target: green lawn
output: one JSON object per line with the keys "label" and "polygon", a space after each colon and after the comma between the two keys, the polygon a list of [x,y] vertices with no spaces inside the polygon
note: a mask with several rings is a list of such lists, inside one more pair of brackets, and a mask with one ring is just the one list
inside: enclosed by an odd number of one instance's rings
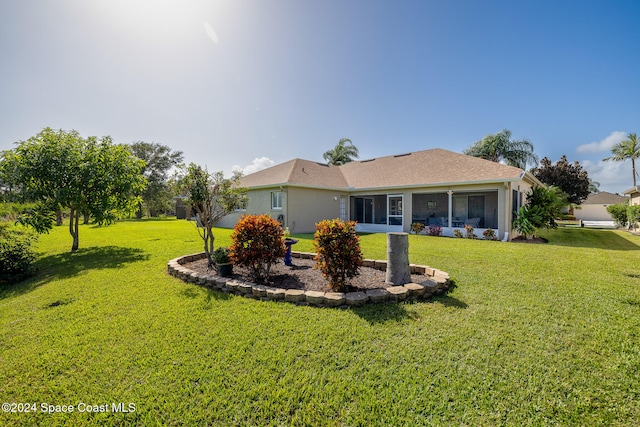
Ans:
{"label": "green lawn", "polygon": [[[458,286],[449,294],[424,302],[370,306],[354,309],[325,309],[241,298],[184,283],[166,274],[166,261],[180,255],[200,251],[201,242],[191,223],[173,220],[123,222],[107,228],[81,226],[79,252],[69,253],[71,242],[65,226],[39,239],[40,269],[39,276],[0,292],[0,402],[36,403],[37,413],[0,413],[0,425],[334,425],[338,426],[413,425],[637,425],[640,415],[640,238],[616,231],[563,228],[543,234],[551,243],[536,245],[410,236],[410,260],[449,272]],[[385,258],[385,235],[364,235],[360,240],[366,258]],[[43,413],[47,405],[73,405],[74,413]],[[311,236],[304,234],[295,249],[312,250]],[[136,411],[114,413],[112,403],[132,404]],[[229,244],[229,230],[217,230],[216,244]],[[87,404],[111,411],[99,413],[78,412]]]}

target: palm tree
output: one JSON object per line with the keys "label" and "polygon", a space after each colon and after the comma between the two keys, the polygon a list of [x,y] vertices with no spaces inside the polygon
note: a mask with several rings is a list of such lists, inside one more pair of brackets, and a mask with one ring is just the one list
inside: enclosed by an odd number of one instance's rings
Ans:
{"label": "palm tree", "polygon": [[626,140],[624,140],[616,144],[611,148],[612,156],[602,159],[605,161],[613,160],[614,161],[625,161],[630,159],[632,163],[633,187],[637,187],[636,177],[638,176],[635,166],[635,160],[640,158],[640,142],[637,137],[636,133],[629,133]]}
{"label": "palm tree", "polygon": [[528,139],[516,140],[511,140],[511,131],[505,129],[497,133],[488,135],[464,151],[464,154],[496,162],[503,162],[511,166],[514,166],[522,169],[526,169],[527,164],[537,165],[538,161],[538,157],[533,152],[534,148],[532,143]]}
{"label": "palm tree", "polygon": [[328,164],[337,165],[342,165],[346,163],[350,162],[359,157],[359,153],[357,147],[353,145],[350,139],[346,138],[342,138],[332,150],[327,150],[323,155],[323,157]]}

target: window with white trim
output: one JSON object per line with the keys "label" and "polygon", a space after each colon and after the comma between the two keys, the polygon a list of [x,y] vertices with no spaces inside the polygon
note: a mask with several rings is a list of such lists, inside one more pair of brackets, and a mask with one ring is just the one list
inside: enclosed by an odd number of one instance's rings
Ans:
{"label": "window with white trim", "polygon": [[271,195],[271,209],[274,210],[282,210],[283,206],[283,192],[272,192]]}

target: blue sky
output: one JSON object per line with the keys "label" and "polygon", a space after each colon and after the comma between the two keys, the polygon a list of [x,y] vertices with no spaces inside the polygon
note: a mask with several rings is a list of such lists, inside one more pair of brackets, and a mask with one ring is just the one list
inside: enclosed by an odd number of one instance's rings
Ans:
{"label": "blue sky", "polygon": [[230,1],[42,0],[0,0],[0,149],[10,149],[16,141],[27,139],[46,127],[78,130],[83,136],[110,135],[118,142],[153,141],[184,151],[186,160],[229,173],[234,166],[247,172],[296,157],[322,161],[322,153],[347,136],[359,148],[362,159],[438,147],[460,152],[484,136],[508,128],[516,139],[529,138],[540,158],[579,160],[604,191],[621,192],[632,186],[630,163],[601,162],[610,154],[610,147],[631,132],[640,132],[640,1],[568,1],[434,1],[234,0]]}

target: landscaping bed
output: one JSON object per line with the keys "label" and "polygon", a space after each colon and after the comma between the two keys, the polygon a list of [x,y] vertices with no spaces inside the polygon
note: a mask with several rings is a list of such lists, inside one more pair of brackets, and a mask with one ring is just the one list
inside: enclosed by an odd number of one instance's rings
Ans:
{"label": "landscaping bed", "polygon": [[[264,285],[287,289],[294,289],[326,292],[331,291],[328,281],[323,276],[320,270],[313,267],[317,263],[310,259],[297,258],[292,266],[287,266],[282,263],[272,265],[270,275],[265,281],[257,283]],[[386,283],[386,272],[372,267],[360,267],[359,275],[349,280],[349,291],[359,291],[380,288],[387,288],[394,285]],[[207,271],[207,259],[201,259],[182,265],[201,274],[215,274],[215,271]],[[253,282],[249,268],[235,265],[233,270],[234,274],[231,278],[247,282]],[[423,283],[430,278],[423,274],[412,274],[411,278],[413,283]]]}
{"label": "landscaping bed", "polygon": [[339,307],[402,301],[408,299],[424,299],[447,291],[453,285],[447,273],[427,266],[410,264],[413,282],[400,285],[391,285],[384,282],[386,274],[386,260],[364,259],[360,268],[365,274],[356,281],[351,281],[349,287],[341,292],[335,292],[330,289],[320,272],[314,269],[313,253],[292,252],[297,264],[294,268],[278,264],[267,281],[262,283],[255,283],[248,270],[239,267],[233,277],[222,277],[207,269],[204,253],[187,255],[168,261],[168,273],[187,282],[217,289],[226,293],[232,293],[265,300],[277,300],[318,306]]}

